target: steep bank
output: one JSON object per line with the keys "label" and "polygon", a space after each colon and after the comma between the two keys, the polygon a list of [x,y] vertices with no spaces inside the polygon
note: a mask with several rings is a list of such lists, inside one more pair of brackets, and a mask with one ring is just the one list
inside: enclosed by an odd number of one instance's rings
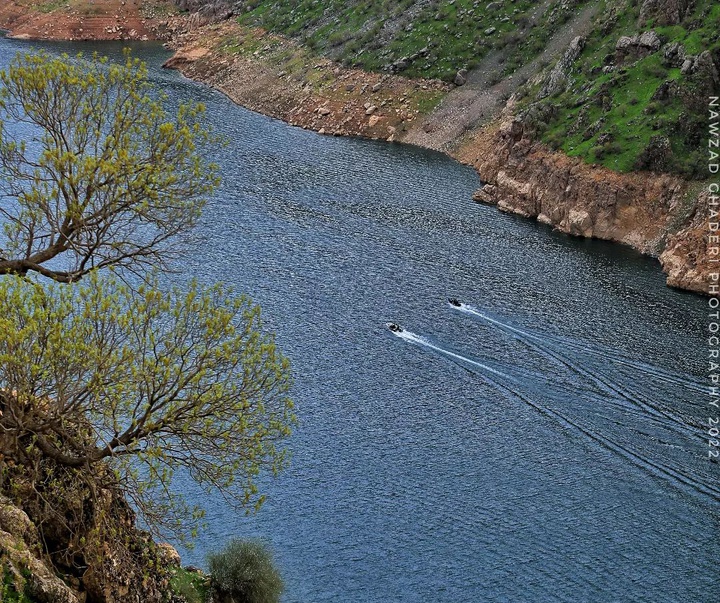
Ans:
{"label": "steep bank", "polygon": [[499,121],[468,138],[453,154],[460,160],[473,166],[486,184],[475,196],[477,201],[497,205],[500,210],[514,213],[540,221],[570,235],[603,239],[627,244],[645,254],[659,258],[671,286],[701,293],[708,293],[710,267],[707,240],[707,195],[698,196],[699,186],[690,184],[678,176],[642,172],[619,174],[601,166],[586,164],[580,160],[552,150],[527,135],[523,122],[509,113]]}
{"label": "steep bank", "polygon": [[[679,175],[645,171],[619,171],[606,166],[612,159],[614,130],[604,131],[605,118],[601,118],[586,135],[598,138],[607,150],[571,157],[568,151],[557,150],[541,129],[558,116],[547,112],[556,97],[570,96],[589,33],[600,10],[611,39],[622,3],[568,3],[581,9],[564,15],[533,60],[508,75],[501,49],[488,51],[473,71],[458,74],[455,85],[435,79],[409,79],[395,73],[412,71],[393,64],[386,74],[347,67],[309,49],[303,43],[256,28],[239,25],[232,16],[237,7],[228,2],[179,2],[180,8],[195,11],[183,19],[161,21],[160,29],[172,33],[172,45],[178,52],[166,65],[181,70],[186,76],[215,87],[245,107],[324,134],[351,135],[411,143],[443,151],[475,167],[488,186],[477,199],[537,220],[573,235],[600,238],[627,244],[661,261],[670,285],[698,292],[708,292],[708,254],[706,238],[702,234],[706,207],[696,194],[701,188]],[[654,53],[679,52],[674,42],[655,49],[640,46],[639,38],[630,38],[620,55],[611,55],[614,62],[601,69],[603,76],[628,70],[627,53],[636,52],[640,63]],[[548,28],[558,7],[547,1],[526,16],[529,42],[540,24]],[[655,136],[646,150],[632,150],[637,156],[649,157],[650,165],[658,165]],[[672,6],[645,7],[649,0],[635,9],[663,16]],[[712,85],[713,72],[698,60],[699,72]],[[631,100],[635,111],[657,95],[652,90],[647,99]],[[401,18],[393,32],[407,26]],[[660,104],[649,103],[656,117]]]}

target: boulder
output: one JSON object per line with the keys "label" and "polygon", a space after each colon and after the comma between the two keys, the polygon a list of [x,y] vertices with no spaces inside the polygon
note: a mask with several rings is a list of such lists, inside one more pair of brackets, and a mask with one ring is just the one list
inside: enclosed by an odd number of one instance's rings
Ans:
{"label": "boulder", "polygon": [[653,31],[647,31],[631,37],[629,36],[623,36],[617,40],[615,51],[615,59],[617,63],[632,62],[654,53],[661,49],[662,43],[658,35]]}
{"label": "boulder", "polygon": [[484,184],[480,189],[476,190],[473,194],[472,199],[476,202],[494,205],[497,204],[497,187],[493,185],[489,184]]}
{"label": "boulder", "polygon": [[662,44],[660,39],[657,34],[653,31],[648,31],[641,33],[638,39],[638,46],[649,49],[652,52],[659,50]]}
{"label": "boulder", "polygon": [[636,45],[637,37],[623,36],[618,39],[616,46],[616,52],[628,52]]}
{"label": "boulder", "polygon": [[464,85],[467,81],[468,70],[464,69],[460,69],[457,73],[454,79],[454,82],[456,86],[460,86]]}
{"label": "boulder", "polygon": [[695,61],[693,68],[694,68],[694,72],[698,74],[702,80],[706,81],[710,88],[714,88],[717,89],[720,84],[720,76],[718,70],[718,66],[716,65],[710,52],[706,50],[699,55]]}
{"label": "boulder", "polygon": [[639,19],[640,24],[643,25],[651,20],[657,25],[673,25],[681,23],[684,18],[687,14],[691,4],[691,0],[643,0],[641,7]]}
{"label": "boulder", "polygon": [[672,98],[676,93],[676,87],[675,82],[671,81],[665,81],[658,87],[651,98],[651,101],[656,101],[665,102]]}

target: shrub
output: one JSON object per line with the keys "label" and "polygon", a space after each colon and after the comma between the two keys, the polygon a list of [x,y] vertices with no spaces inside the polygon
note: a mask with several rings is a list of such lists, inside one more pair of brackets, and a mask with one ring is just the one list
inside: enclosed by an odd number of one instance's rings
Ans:
{"label": "shrub", "polygon": [[211,589],[216,600],[220,602],[233,601],[237,603],[278,603],[283,589],[283,583],[269,550],[262,542],[232,539],[222,552],[209,555],[208,562],[211,578]]}
{"label": "shrub", "polygon": [[204,577],[200,574],[189,571],[181,568],[176,568],[172,574],[170,582],[171,591],[176,595],[187,603],[204,603],[207,599],[207,585]]}

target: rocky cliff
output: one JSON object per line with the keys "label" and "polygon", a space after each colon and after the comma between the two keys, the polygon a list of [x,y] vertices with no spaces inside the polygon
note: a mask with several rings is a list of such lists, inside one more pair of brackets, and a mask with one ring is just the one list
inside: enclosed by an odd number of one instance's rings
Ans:
{"label": "rocky cliff", "polygon": [[78,597],[55,573],[53,566],[42,553],[40,535],[35,525],[29,518],[27,514],[5,497],[0,495],[0,564],[3,573],[0,600],[5,596],[17,599],[22,595],[40,603],[79,603]]}
{"label": "rocky cliff", "polygon": [[[0,559],[6,591],[18,595],[13,600],[23,601],[21,594],[39,603],[165,603],[170,582],[170,563],[166,551],[155,544],[149,534],[136,526],[136,515],[129,505],[113,471],[108,465],[98,464],[93,467],[95,482],[85,479],[86,468],[69,468],[37,453],[23,456],[31,446],[28,438],[18,443],[0,434]],[[0,416],[8,409],[0,397]]]}
{"label": "rocky cliff", "polygon": [[709,191],[705,190],[696,197],[689,195],[690,203],[686,203],[685,217],[680,213],[680,227],[672,234],[668,236],[665,247],[659,258],[664,270],[668,275],[667,283],[672,286],[701,293],[717,294],[717,290],[710,287],[718,282],[711,279],[711,274],[719,271],[717,265],[710,260],[717,259],[711,255],[711,247],[717,247],[717,243],[710,243],[708,222],[710,197]]}
{"label": "rocky cliff", "polygon": [[668,285],[707,294],[709,266],[706,239],[707,196],[697,194],[683,178],[666,174],[641,173],[619,174],[601,166],[594,166],[550,149],[526,134],[522,121],[509,113],[500,122],[481,130],[463,144],[455,153],[458,159],[475,167],[485,185],[475,196],[476,201],[496,205],[499,209],[532,218],[571,235],[609,240],[629,245],[645,254],[658,257],[668,275]]}
{"label": "rocky cliff", "polygon": [[[322,133],[405,141],[443,151],[476,167],[487,187],[477,195],[480,200],[540,221],[570,234],[621,242],[660,259],[670,285],[707,293],[708,253],[703,223],[707,208],[696,181],[702,178],[707,95],[720,88],[720,41],[714,33],[720,25],[720,7],[707,0],[595,0],[546,0],[531,5],[495,2],[483,7],[471,0],[458,0],[448,7],[436,2],[408,1],[406,11],[391,11],[385,3],[349,1],[342,6],[319,7],[311,0],[288,3],[279,0],[174,0],[186,17],[160,23],[172,36],[177,56],[167,64],[219,89],[243,106]],[[418,74],[436,75],[446,80],[416,78]],[[347,38],[344,31],[360,31]]]}

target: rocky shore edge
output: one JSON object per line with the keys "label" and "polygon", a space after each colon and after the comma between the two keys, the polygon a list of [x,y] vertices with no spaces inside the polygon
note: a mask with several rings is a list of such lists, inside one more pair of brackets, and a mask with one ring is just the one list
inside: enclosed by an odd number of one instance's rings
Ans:
{"label": "rocky shore edge", "polygon": [[[491,122],[464,133],[441,151],[476,169],[484,185],[473,199],[541,222],[570,235],[618,242],[659,260],[670,286],[708,295],[710,267],[706,227],[709,199],[702,187],[675,176],[646,172],[623,174],[588,164],[538,143],[514,113],[512,96],[500,115]],[[355,136],[399,142],[418,139],[417,132],[427,133],[436,104],[452,99],[454,86],[435,80],[414,80],[394,75],[367,72],[344,67],[324,58],[310,55],[294,42],[259,30],[248,30],[229,20],[208,23],[193,15],[153,21],[143,35],[166,40],[166,46],[176,52],[164,65],[194,80],[216,88],[240,106],[325,135]],[[8,20],[0,11],[0,27],[10,27]],[[431,141],[425,147],[435,148]]]}
{"label": "rocky shore edge", "polygon": [[[474,201],[495,205],[501,210],[534,219],[570,235],[618,242],[659,260],[670,286],[707,295],[710,269],[704,218],[707,214],[708,194],[698,194],[699,188],[676,176],[646,172],[622,174],[569,157],[536,142],[514,113],[511,98],[501,115],[492,122],[467,134],[444,152],[461,162],[475,167],[484,185],[474,196]],[[251,57],[225,54],[212,48],[213,39],[227,38],[236,26],[225,22],[178,34],[169,45],[176,54],[164,65],[219,90],[240,106],[322,134],[357,136],[401,142],[425,126],[425,114],[407,100],[429,90],[452,94],[450,87],[440,82],[414,80],[344,68],[325,59],[310,66],[324,75],[330,84],[320,88],[308,86],[306,79],[295,77],[264,59],[262,50]]]}

